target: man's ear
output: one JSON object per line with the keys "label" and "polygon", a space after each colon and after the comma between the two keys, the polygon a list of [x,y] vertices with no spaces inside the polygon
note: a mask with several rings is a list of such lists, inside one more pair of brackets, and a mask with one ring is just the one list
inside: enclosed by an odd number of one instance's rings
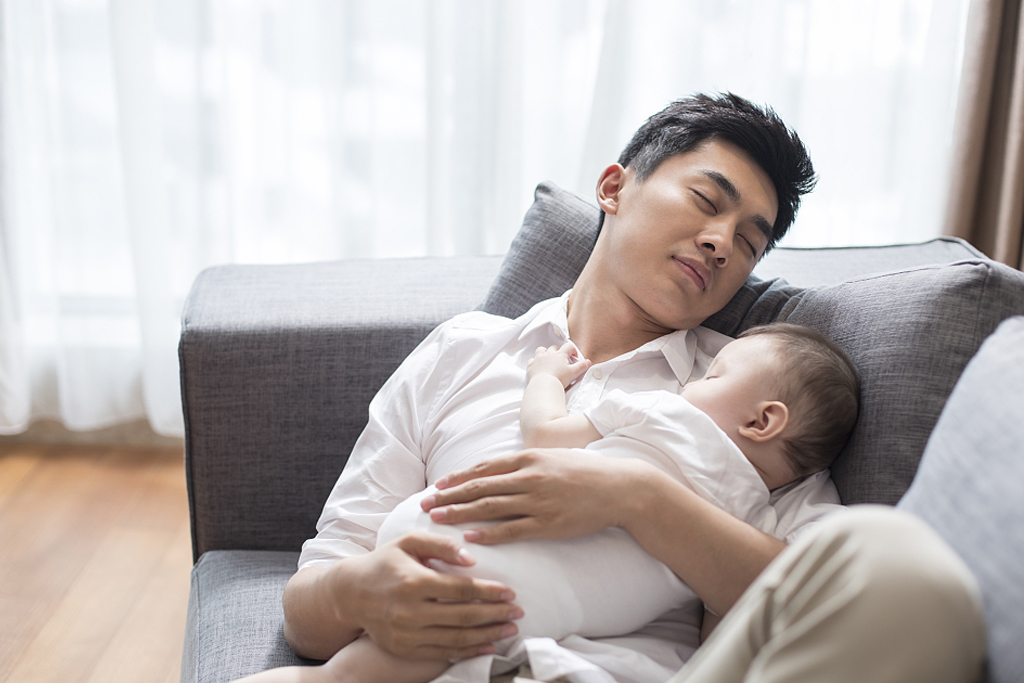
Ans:
{"label": "man's ear", "polygon": [[787,426],[789,418],[788,407],[780,401],[764,401],[759,404],[753,417],[744,425],[740,427],[739,433],[743,436],[756,442],[766,442],[780,435]]}
{"label": "man's ear", "polygon": [[616,163],[606,167],[599,177],[596,194],[599,207],[608,215],[616,215],[619,199],[619,194],[624,184],[626,175],[625,170],[620,164]]}

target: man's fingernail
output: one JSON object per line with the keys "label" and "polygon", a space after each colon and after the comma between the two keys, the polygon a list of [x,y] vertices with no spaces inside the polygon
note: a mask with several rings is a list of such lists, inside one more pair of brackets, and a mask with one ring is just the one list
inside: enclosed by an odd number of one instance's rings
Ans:
{"label": "man's fingernail", "polygon": [[482,655],[495,654],[496,651],[494,646],[491,644],[487,644],[480,647],[479,652]]}
{"label": "man's fingernail", "polygon": [[421,508],[425,511],[429,511],[437,505],[435,496],[431,495],[430,496],[424,497],[421,501]]}
{"label": "man's fingernail", "polygon": [[445,475],[436,480],[434,484],[435,488],[440,489],[445,488],[448,484],[448,477],[449,476]]}
{"label": "man's fingernail", "polygon": [[446,518],[447,514],[447,510],[444,508],[433,508],[429,512],[431,519],[435,522],[441,522]]}
{"label": "man's fingernail", "polygon": [[508,637],[516,635],[518,632],[518,628],[513,624],[508,624],[503,627],[502,632],[502,637]]}
{"label": "man's fingernail", "polygon": [[458,557],[460,561],[467,565],[475,564],[475,559],[472,554],[468,552],[465,548],[460,548],[458,552]]}
{"label": "man's fingernail", "polygon": [[512,601],[515,597],[515,593],[510,589],[506,589],[501,593],[500,598],[503,601]]}
{"label": "man's fingernail", "polygon": [[510,610],[509,619],[521,619],[524,615],[524,611],[519,607],[517,606]]}
{"label": "man's fingernail", "polygon": [[479,531],[473,530],[469,530],[464,533],[464,539],[468,542],[472,542],[474,543],[479,541],[481,537]]}

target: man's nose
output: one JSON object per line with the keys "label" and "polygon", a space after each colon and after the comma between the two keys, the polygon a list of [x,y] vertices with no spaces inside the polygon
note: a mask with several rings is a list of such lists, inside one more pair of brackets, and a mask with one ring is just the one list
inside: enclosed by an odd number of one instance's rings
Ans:
{"label": "man's nose", "polygon": [[713,221],[708,223],[705,228],[698,236],[698,244],[703,253],[707,256],[714,259],[717,265],[721,267],[727,264],[732,251],[734,230],[732,226],[724,221]]}

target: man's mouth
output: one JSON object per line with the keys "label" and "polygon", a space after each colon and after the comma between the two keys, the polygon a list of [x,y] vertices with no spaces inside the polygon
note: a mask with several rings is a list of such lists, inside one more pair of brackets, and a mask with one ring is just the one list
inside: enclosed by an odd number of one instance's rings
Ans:
{"label": "man's mouth", "polygon": [[682,257],[674,256],[673,260],[677,263],[681,270],[695,282],[702,291],[707,288],[711,275],[709,270],[701,263],[698,260],[687,257]]}

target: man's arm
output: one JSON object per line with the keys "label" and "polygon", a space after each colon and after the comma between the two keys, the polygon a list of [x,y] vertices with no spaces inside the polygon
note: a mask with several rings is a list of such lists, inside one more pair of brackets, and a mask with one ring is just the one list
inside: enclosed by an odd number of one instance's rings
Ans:
{"label": "man's arm", "polygon": [[[337,609],[336,602],[341,599],[329,586],[335,581],[344,585],[345,581],[335,578],[345,572],[340,566],[348,560],[342,559],[334,567],[312,566],[300,570],[289,579],[283,595],[283,605],[285,617],[284,635],[291,648],[300,656],[311,659],[326,660],[345,645],[355,640],[362,631],[361,627],[350,617]],[[333,572],[335,577],[329,576]]]}
{"label": "man's arm", "polygon": [[626,501],[622,526],[653,556],[668,566],[701,597],[708,609],[723,616],[766,566],[786,547],[785,543],[759,530],[701,498],[687,487],[653,466],[646,466],[635,471],[635,482],[627,490],[636,493]]}

